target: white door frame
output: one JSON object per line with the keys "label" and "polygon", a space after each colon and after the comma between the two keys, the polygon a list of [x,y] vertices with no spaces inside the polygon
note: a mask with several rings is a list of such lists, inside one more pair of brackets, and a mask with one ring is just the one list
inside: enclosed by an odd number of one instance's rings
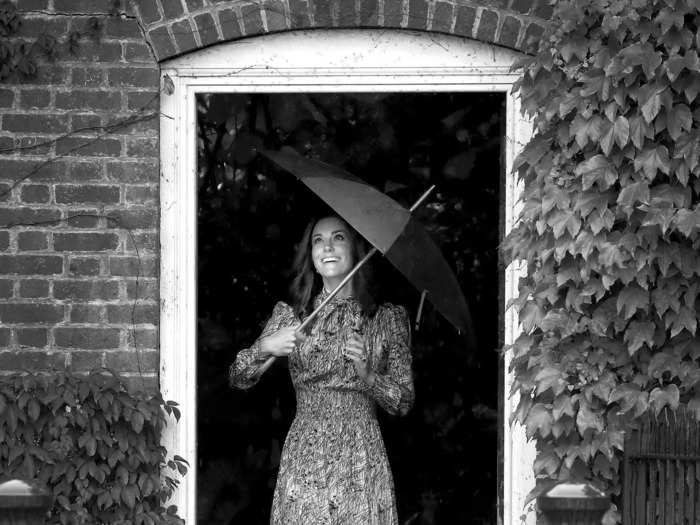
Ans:
{"label": "white door frame", "polygon": [[[182,417],[179,424],[168,426],[163,442],[171,454],[179,454],[190,462],[191,469],[181,483],[173,501],[188,524],[196,524],[196,325],[197,141],[195,97],[197,93],[218,92],[503,92],[507,99],[506,141],[505,232],[510,230],[517,215],[519,188],[511,171],[514,158],[531,133],[531,126],[520,117],[519,102],[510,92],[516,77],[509,68],[520,56],[517,52],[458,37],[418,32],[390,30],[340,30],[336,29],[282,33],[225,43],[162,63],[161,117],[160,121],[161,153],[160,380],[162,395],[181,404]],[[526,439],[522,427],[508,425],[518,400],[508,397],[513,376],[508,372],[509,358],[505,357],[503,430],[504,442],[504,525],[534,524],[534,513],[523,509],[524,498],[534,485],[532,469],[535,448]],[[513,265],[506,270],[504,304],[516,295],[520,270]],[[504,315],[506,344],[513,342],[519,331],[517,317],[512,309]]]}

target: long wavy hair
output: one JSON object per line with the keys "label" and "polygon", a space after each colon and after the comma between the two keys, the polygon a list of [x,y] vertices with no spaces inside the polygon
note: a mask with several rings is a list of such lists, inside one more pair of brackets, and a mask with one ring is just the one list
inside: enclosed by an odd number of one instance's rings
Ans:
{"label": "long wavy hair", "polygon": [[[313,303],[315,298],[321,291],[323,287],[322,279],[315,269],[311,255],[311,237],[314,228],[319,221],[326,218],[335,218],[345,224],[351,237],[353,262],[355,264],[361,260],[368,252],[369,248],[368,244],[347,222],[337,215],[329,214],[315,217],[307,224],[301,239],[297,246],[291,272],[292,278],[290,289],[291,302],[295,313],[299,319],[303,319],[313,311]],[[360,304],[363,313],[368,316],[374,315],[377,307],[373,294],[373,285],[371,261],[368,261],[354,276],[352,282],[354,294]]]}

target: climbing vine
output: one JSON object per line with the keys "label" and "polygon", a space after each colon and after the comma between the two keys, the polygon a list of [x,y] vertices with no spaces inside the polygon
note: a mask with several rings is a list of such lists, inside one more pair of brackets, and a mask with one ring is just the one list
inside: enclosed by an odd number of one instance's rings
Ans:
{"label": "climbing vine", "polygon": [[552,23],[536,54],[522,63],[522,76],[517,86],[524,113],[532,119],[535,134],[514,164],[524,185],[523,204],[520,220],[505,242],[506,258],[525,261],[528,274],[520,281],[518,298],[514,301],[523,330],[512,347],[513,392],[520,396],[515,418],[526,426],[528,437],[537,440],[536,475],[541,479],[587,479],[615,496],[620,493],[620,462],[625,432],[646,412],[687,405],[700,418],[700,341],[698,334],[700,275],[700,108],[697,101],[700,88],[700,12],[696,0],[578,0],[557,2]]}

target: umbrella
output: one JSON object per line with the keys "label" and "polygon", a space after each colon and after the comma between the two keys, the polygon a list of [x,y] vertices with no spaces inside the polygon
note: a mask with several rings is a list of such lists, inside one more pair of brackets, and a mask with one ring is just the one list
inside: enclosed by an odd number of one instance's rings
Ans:
{"label": "umbrella", "polygon": [[[427,232],[411,213],[428,196],[429,190],[417,201],[411,209],[407,209],[391,198],[357,177],[337,167],[296,154],[283,151],[262,150],[262,154],[280,167],[294,175],[327,204],[374,247],[355,267],[334,292],[339,290],[376,251],[380,251],[422,294],[422,299],[426,297],[434,306],[459,332],[467,337],[473,347],[473,335],[468,307],[454,273]],[[301,331],[333,295],[333,293],[306,319],[300,328]]]}

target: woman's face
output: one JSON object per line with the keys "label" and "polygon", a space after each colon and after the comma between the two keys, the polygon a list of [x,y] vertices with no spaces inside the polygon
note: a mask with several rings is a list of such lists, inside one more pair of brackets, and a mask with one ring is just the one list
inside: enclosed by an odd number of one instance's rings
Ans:
{"label": "woman's face", "polygon": [[326,284],[343,279],[352,268],[354,263],[353,252],[353,241],[347,225],[336,217],[328,217],[318,221],[312,231],[311,238],[311,255],[314,266]]}

